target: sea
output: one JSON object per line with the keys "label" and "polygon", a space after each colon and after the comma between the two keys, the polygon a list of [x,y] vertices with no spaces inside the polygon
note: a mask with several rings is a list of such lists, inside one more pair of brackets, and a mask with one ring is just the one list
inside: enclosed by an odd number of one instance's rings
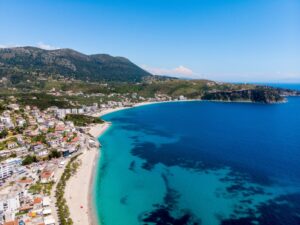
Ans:
{"label": "sea", "polygon": [[[93,195],[96,215],[101,225],[259,225],[300,225],[300,97],[289,97],[287,103],[271,104],[210,102],[202,101],[162,103],[143,106],[115,112],[102,117],[112,123],[111,127],[99,138],[102,145],[101,156],[96,173]],[[276,86],[300,90],[300,84],[276,84]]]}

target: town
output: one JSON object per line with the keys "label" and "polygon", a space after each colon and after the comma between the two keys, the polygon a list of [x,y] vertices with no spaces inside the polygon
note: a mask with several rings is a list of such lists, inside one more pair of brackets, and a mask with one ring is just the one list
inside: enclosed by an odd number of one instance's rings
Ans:
{"label": "town", "polygon": [[[86,126],[79,126],[76,121],[68,120],[68,115],[81,115],[97,119],[101,112],[109,109],[127,107],[131,107],[138,102],[151,102],[166,101],[173,100],[169,97],[164,95],[159,95],[154,98],[145,99],[133,95],[131,99],[124,98],[120,101],[109,101],[102,104],[94,103],[90,106],[84,106],[73,108],[59,108],[55,106],[51,106],[45,110],[41,110],[35,106],[17,104],[13,96],[9,99],[12,101],[3,108],[0,114],[0,225],[30,224],[35,225],[42,224],[49,225],[62,224],[60,216],[58,201],[56,198],[58,194],[56,188],[70,160],[76,158],[77,155],[82,154],[86,151],[97,150],[100,144],[95,136],[89,133],[92,125]],[[185,100],[184,96],[180,96],[177,100]],[[104,122],[100,120],[96,122]]]}

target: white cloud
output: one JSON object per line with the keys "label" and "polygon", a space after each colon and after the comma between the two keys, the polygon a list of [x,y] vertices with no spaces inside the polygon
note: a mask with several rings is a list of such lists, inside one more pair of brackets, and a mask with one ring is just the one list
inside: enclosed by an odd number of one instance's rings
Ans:
{"label": "white cloud", "polygon": [[[52,50],[59,49],[59,47],[54,46],[47,44],[46,44],[42,42],[38,42],[38,43],[33,46],[35,46],[42,49],[48,50]],[[8,48],[21,47],[26,45],[12,44],[0,44],[0,48]]]}
{"label": "white cloud", "polygon": [[146,70],[155,75],[167,75],[176,76],[183,77],[181,76],[188,77],[194,77],[195,75],[195,73],[190,69],[186,67],[181,65],[175,68],[171,69],[162,68],[154,67],[150,67],[146,65],[142,65],[141,67]]}
{"label": "white cloud", "polygon": [[19,47],[19,45],[9,44],[0,44],[0,48],[8,48]]}
{"label": "white cloud", "polygon": [[47,44],[46,44],[42,42],[38,42],[36,46],[39,48],[47,50],[52,50],[59,49],[59,47],[54,46]]}

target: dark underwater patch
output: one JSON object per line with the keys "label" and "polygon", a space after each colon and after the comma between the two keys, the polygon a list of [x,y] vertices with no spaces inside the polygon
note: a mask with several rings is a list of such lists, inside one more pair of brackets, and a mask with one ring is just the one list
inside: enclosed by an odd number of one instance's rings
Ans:
{"label": "dark underwater patch", "polygon": [[[142,215],[141,220],[143,225],[200,225],[200,223],[195,221],[195,217],[187,210],[178,210],[178,199],[180,198],[180,194],[174,189],[170,185],[168,179],[168,170],[167,173],[162,173],[161,175],[166,187],[166,193],[163,200],[163,204],[158,204],[154,205],[154,210],[146,213]],[[174,211],[180,211],[180,215],[174,216]]]}
{"label": "dark underwater patch", "polygon": [[129,166],[129,170],[133,171],[134,173],[136,169],[136,163],[133,159],[133,162],[132,160]]}
{"label": "dark underwater patch", "polygon": [[244,166],[233,162],[224,160],[223,158],[219,158],[211,154],[196,147],[190,146],[186,147],[188,140],[183,138],[177,142],[173,143],[162,144],[158,146],[150,142],[135,142],[135,145],[131,151],[133,155],[145,160],[144,165],[143,163],[142,168],[148,170],[152,170],[159,162],[169,167],[174,166],[178,166],[196,171],[218,170],[227,167],[233,168],[232,169],[229,175],[221,181],[234,181],[235,183],[242,182],[252,182],[264,185],[272,185],[273,183],[268,177],[268,176],[261,172],[255,171]]}
{"label": "dark underwater patch", "polygon": [[182,215],[183,216],[176,217],[172,216],[169,211],[166,207],[165,207],[162,206],[151,212],[146,214],[142,220],[143,223],[141,224],[146,225],[200,225],[199,223],[195,222],[192,221],[193,216],[187,213]]}
{"label": "dark underwater patch", "polygon": [[260,205],[257,209],[260,215],[259,217],[255,217],[254,214],[249,213],[248,216],[241,218],[237,219],[233,219],[223,220],[220,225],[257,225],[255,224],[264,225],[300,225],[300,193],[296,193],[298,194],[284,195],[269,201]]}

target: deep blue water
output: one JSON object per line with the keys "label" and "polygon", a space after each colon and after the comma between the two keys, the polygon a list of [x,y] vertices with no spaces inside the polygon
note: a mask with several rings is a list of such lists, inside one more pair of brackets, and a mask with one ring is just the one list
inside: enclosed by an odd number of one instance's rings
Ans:
{"label": "deep blue water", "polygon": [[108,115],[103,118],[112,122],[112,126],[100,139],[103,145],[101,160],[95,185],[95,200],[97,213],[103,225],[170,225],[197,225],[230,225],[271,224],[269,225],[300,225],[300,97],[289,98],[288,103],[267,105],[263,104],[198,102],[181,102],[150,105],[117,112]]}
{"label": "deep blue water", "polygon": [[300,90],[300,84],[296,83],[265,83],[264,85],[272,86],[274,87],[285,88],[295,90]]}

